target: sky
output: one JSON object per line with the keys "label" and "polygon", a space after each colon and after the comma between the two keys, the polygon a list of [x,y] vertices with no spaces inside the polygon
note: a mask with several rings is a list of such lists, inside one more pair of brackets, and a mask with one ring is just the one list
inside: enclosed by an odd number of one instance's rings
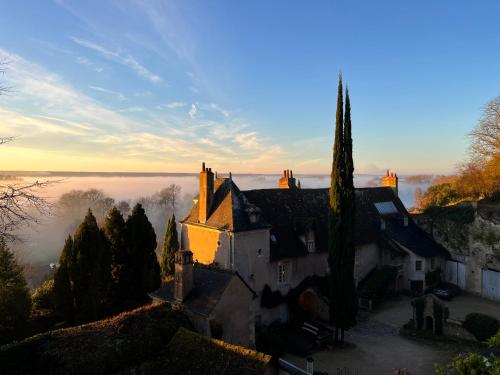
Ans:
{"label": "sky", "polygon": [[297,173],[328,173],[331,167],[338,74],[341,70],[351,97],[355,169],[357,173],[380,173],[387,168],[400,173],[452,173],[467,151],[469,131],[478,123],[483,105],[500,92],[500,3],[496,1],[459,1],[455,0],[389,1],[190,0],[12,1],[2,0],[0,16],[0,59],[8,61],[7,70],[0,78],[0,83],[10,88],[9,94],[0,96],[0,136],[16,136],[15,141],[1,146],[0,170],[171,172],[198,172],[202,161],[215,170],[248,173],[273,173],[288,168]]}

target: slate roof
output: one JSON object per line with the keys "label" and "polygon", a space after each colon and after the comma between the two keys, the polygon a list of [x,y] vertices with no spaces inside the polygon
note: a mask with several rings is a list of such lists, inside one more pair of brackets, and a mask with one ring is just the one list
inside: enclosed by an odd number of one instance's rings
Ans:
{"label": "slate roof", "polygon": [[[210,217],[205,225],[232,231],[243,231],[261,228],[271,228],[271,260],[303,256],[308,254],[306,247],[299,237],[310,230],[314,230],[316,252],[326,252],[328,244],[328,216],[329,192],[328,188],[316,189],[262,189],[242,191],[229,179],[225,179],[215,193]],[[402,202],[390,187],[374,187],[370,188],[357,188],[355,192],[356,204],[354,240],[357,246],[379,241],[383,238],[395,241],[421,256],[435,256],[443,253],[443,248],[414,224]],[[392,202],[399,213],[386,216],[380,214],[373,203]],[[183,221],[185,223],[198,224],[198,203]],[[385,233],[381,233],[381,220],[382,216],[388,221],[392,220]],[[253,223],[249,219],[251,212],[257,212],[259,219]],[[402,216],[409,217],[410,226],[404,227],[402,223]]]}
{"label": "slate roof", "polygon": [[[238,273],[229,271],[199,266],[193,266],[193,290],[183,302],[184,307],[196,314],[208,317],[218,303],[228,285],[234,277],[238,277],[252,293],[255,297],[255,293],[244,280],[240,277]],[[160,289],[150,293],[150,297],[171,303],[175,303],[174,288],[174,281],[172,280]]]}
{"label": "slate roof", "polygon": [[388,220],[386,224],[386,230],[382,232],[382,236],[386,239],[404,247],[411,251],[415,254],[422,257],[448,256],[449,255],[448,251],[434,240],[411,220],[408,221],[408,226],[404,226],[398,221],[400,220]]}
{"label": "slate roof", "polygon": [[[251,212],[258,210],[258,208],[251,204],[231,179],[225,178],[218,178],[215,184],[216,187],[208,220],[204,225],[216,228],[220,230],[237,231],[243,231],[269,227],[269,224],[263,221],[252,223],[249,216]],[[186,218],[181,222],[186,223],[199,224],[199,203],[197,202],[193,207]]]}

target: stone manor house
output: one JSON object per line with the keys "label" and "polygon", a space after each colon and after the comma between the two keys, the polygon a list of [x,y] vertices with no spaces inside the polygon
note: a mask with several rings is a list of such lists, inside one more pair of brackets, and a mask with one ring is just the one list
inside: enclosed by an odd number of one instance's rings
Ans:
{"label": "stone manor house", "polygon": [[[286,169],[278,182],[278,188],[241,191],[230,176],[221,178],[203,163],[199,176],[200,191],[189,214],[181,222],[181,249],[189,254],[186,259],[213,267],[194,267],[195,282],[191,273],[188,277],[189,291],[177,299],[189,309],[189,305],[198,305],[200,298],[206,298],[216,305],[220,299],[224,299],[225,285],[232,283],[233,291],[240,290],[231,298],[246,296],[243,305],[253,319],[245,320],[245,327],[262,324],[268,324],[276,320],[286,321],[289,317],[286,303],[273,308],[262,307],[260,302],[265,285],[273,291],[279,291],[284,295],[307,277],[313,275],[324,276],[328,271],[327,259],[329,194],[327,188],[313,189],[298,188],[292,171]],[[355,267],[355,279],[358,284],[375,268],[384,265],[395,266],[398,271],[394,286],[395,290],[411,290],[421,293],[426,287],[426,272],[444,268],[447,251],[414,223],[398,196],[398,176],[388,171],[380,187],[356,188]],[[175,300],[175,286],[181,287],[183,272],[176,273],[176,281],[158,291],[156,297],[168,301]],[[205,314],[205,326],[213,325]],[[219,324],[226,325],[231,323],[219,319]],[[216,293],[210,297],[202,294],[213,293],[216,288]],[[170,290],[165,297],[165,288]],[[209,335],[208,328],[204,331]]]}

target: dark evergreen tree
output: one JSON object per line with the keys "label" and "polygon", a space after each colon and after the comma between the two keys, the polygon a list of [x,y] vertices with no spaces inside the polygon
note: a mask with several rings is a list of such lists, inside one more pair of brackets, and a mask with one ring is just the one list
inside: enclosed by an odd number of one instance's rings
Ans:
{"label": "dark evergreen tree", "polygon": [[55,307],[56,313],[67,321],[71,323],[74,321],[74,297],[71,289],[70,272],[70,268],[72,264],[73,250],[73,241],[71,236],[68,236],[60,256],[59,262],[59,266],[54,276],[54,287]]}
{"label": "dark evergreen tree", "polygon": [[136,204],[126,222],[127,244],[128,251],[127,268],[132,273],[128,274],[133,278],[128,290],[132,298],[138,302],[143,301],[147,299],[147,293],[159,287],[161,282],[160,268],[155,251],[157,245],[155,232],[152,225],[149,221],[144,210],[140,204]]}
{"label": "dark evergreen tree", "polygon": [[178,237],[177,226],[174,213],[168,222],[161,254],[161,259],[160,264],[162,272],[162,277],[167,277],[173,275],[175,270],[174,266],[175,254],[179,249],[179,244]]}
{"label": "dark evergreen tree", "polygon": [[0,238],[0,345],[4,344],[17,336],[18,331],[30,316],[31,308],[31,297],[22,271],[22,267],[18,265],[13,254],[8,248],[4,240]]}
{"label": "dark evergreen tree", "polygon": [[329,236],[330,295],[330,315],[331,323],[336,327],[335,334],[335,339],[344,340],[344,330],[350,328],[355,324],[358,306],[354,278],[354,262],[355,258],[354,245],[355,193],[353,181],[352,136],[350,98],[346,90],[346,98],[345,119],[343,111],[342,78],[340,75],[339,80],[335,138],[330,193]]}
{"label": "dark evergreen tree", "polygon": [[107,214],[103,227],[103,232],[107,240],[110,254],[111,272],[111,284],[109,292],[109,300],[112,310],[115,312],[120,310],[127,305],[128,296],[127,285],[133,282],[132,275],[132,271],[127,272],[128,261],[129,257],[126,241],[126,228],[125,221],[121,212],[114,206]]}
{"label": "dark evergreen tree", "polygon": [[73,294],[75,299],[76,317],[78,321],[88,321],[97,319],[104,313],[106,302],[107,293],[109,289],[110,261],[109,263],[109,248],[105,239],[104,235],[97,225],[96,219],[89,208],[89,210],[83,222],[76,231],[73,241],[73,260],[70,270],[70,277],[73,287]]}
{"label": "dark evergreen tree", "polygon": [[354,236],[355,204],[355,191],[353,181],[353,175],[354,169],[352,153],[352,133],[350,100],[347,87],[346,89],[344,129],[344,173],[345,171],[342,209],[341,213],[343,244],[342,255],[343,253],[343,273],[342,290],[343,292],[341,312],[337,318],[337,325],[341,330],[341,342],[344,338],[344,329],[349,329],[355,324],[358,305],[356,290],[354,280],[354,267],[355,259]]}

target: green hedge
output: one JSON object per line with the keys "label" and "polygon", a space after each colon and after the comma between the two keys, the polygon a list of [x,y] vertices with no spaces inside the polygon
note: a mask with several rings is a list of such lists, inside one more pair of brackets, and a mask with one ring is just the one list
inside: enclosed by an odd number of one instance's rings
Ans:
{"label": "green hedge", "polygon": [[0,374],[107,374],[114,373],[156,357],[165,347],[174,335],[179,327],[191,328],[192,327],[185,313],[179,310],[172,309],[167,305],[149,305],[132,311],[123,313],[112,318],[61,330],[52,331],[34,336],[25,340],[0,347]]}
{"label": "green hedge", "polygon": [[496,334],[500,329],[500,321],[494,317],[488,315],[477,313],[473,313],[466,316],[463,326],[466,329],[477,339],[482,342],[487,340]]}

